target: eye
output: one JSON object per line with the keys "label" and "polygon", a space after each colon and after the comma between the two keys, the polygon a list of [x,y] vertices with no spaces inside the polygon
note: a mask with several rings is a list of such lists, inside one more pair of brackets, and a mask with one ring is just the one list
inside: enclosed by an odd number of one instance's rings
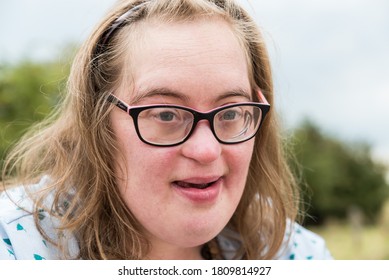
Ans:
{"label": "eye", "polygon": [[148,119],[149,121],[158,122],[162,124],[175,124],[184,123],[192,120],[193,118],[191,114],[191,113],[185,111],[177,108],[153,108],[145,111],[139,116],[145,118],[143,119]]}
{"label": "eye", "polygon": [[233,121],[241,118],[242,114],[241,110],[238,108],[231,108],[221,112],[219,120],[222,121]]}
{"label": "eye", "polygon": [[167,122],[174,120],[174,119],[176,116],[173,112],[165,111],[163,112],[161,112],[156,115],[155,114],[155,118],[156,118],[162,121]]}
{"label": "eye", "polygon": [[182,119],[182,115],[179,110],[174,109],[170,108],[153,108],[155,109],[150,109],[144,112],[143,111],[143,116],[150,120],[161,122],[168,122],[181,121]]}

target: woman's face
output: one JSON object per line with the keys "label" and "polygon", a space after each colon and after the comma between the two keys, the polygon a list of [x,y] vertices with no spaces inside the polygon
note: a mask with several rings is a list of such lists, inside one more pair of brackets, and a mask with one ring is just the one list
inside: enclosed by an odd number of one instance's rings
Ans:
{"label": "woman's face", "polygon": [[[117,155],[116,167],[120,192],[127,206],[144,228],[144,233],[153,245],[149,258],[198,258],[200,246],[215,237],[226,225],[235,211],[243,192],[253,149],[254,140],[232,145],[220,144],[212,134],[209,123],[205,120],[200,121],[189,139],[182,144],[172,147],[156,147],[144,143],[138,138],[131,117],[117,108],[112,111],[111,120],[121,153]],[[146,23],[142,26],[139,45],[131,54],[131,75],[128,79],[132,88],[123,88],[114,94],[131,105],[174,104],[189,107],[199,111],[207,111],[227,104],[251,101],[251,88],[248,75],[248,68],[244,51],[227,23],[217,19],[213,21],[196,21],[188,23]]]}

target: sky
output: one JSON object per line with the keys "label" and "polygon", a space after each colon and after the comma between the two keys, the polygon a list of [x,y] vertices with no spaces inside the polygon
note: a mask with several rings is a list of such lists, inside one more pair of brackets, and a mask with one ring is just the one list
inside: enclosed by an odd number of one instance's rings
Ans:
{"label": "sky", "polygon": [[[262,29],[269,51],[274,75],[276,102],[283,126],[291,129],[308,117],[325,132],[344,141],[355,142],[368,142],[372,147],[374,157],[389,164],[389,0],[240,0]],[[115,0],[69,0],[65,1],[43,0],[0,0],[0,62],[21,60],[27,58],[37,60],[56,59],[64,47],[70,43],[79,43],[86,38],[94,26],[109,8],[114,4]]]}

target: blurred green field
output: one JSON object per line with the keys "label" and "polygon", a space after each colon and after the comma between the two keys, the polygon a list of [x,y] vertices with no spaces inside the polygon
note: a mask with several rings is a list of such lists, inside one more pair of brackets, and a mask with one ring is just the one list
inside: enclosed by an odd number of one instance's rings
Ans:
{"label": "blurred green field", "polygon": [[309,229],[323,237],[326,241],[328,247],[335,259],[344,260],[389,260],[389,199],[383,206],[379,215],[378,215],[376,224],[366,225],[364,218],[356,219],[349,219],[349,221],[338,221],[334,220],[327,222],[324,226],[316,227],[309,227]]}
{"label": "blurred green field", "polygon": [[368,226],[364,226],[360,228],[354,228],[348,224],[332,223],[328,225],[320,227],[310,227],[311,230],[320,235],[326,240],[329,249],[335,259],[346,260],[385,260],[389,259],[389,228],[382,226],[384,225]]}

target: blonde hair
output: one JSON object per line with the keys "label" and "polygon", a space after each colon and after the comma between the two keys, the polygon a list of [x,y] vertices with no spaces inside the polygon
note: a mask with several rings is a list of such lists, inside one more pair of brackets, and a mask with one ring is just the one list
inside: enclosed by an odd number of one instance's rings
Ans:
{"label": "blonde hair", "polygon": [[[20,141],[8,158],[2,178],[26,185],[35,182],[44,174],[49,176],[51,183],[44,189],[44,193],[36,203],[35,220],[42,234],[47,235],[39,225],[38,212],[44,205],[48,195],[54,191],[54,200],[48,210],[60,220],[60,231],[64,233],[57,244],[64,253],[64,258],[70,257],[66,243],[68,234],[76,236],[80,249],[77,258],[88,259],[142,259],[147,255],[149,243],[142,234],[142,227],[125,205],[119,193],[115,180],[113,157],[118,148],[108,117],[113,106],[106,102],[107,94],[115,89],[121,76],[120,72],[123,68],[123,55],[129,50],[123,44],[137,44],[128,40],[132,29],[136,29],[134,22],[153,19],[164,21],[195,20],[199,18],[220,17],[228,22],[245,50],[249,64],[252,86],[260,88],[271,105],[274,101],[271,69],[264,41],[255,23],[247,13],[232,0],[155,0],[147,1],[125,0],[119,2],[103,20],[78,52],[73,64],[68,82],[67,94],[59,109],[46,122],[35,128]],[[294,221],[298,215],[299,192],[284,155],[274,108],[273,105],[255,140],[255,145],[244,193],[236,211],[227,226],[239,233],[241,246],[235,256],[248,259],[273,259],[281,247],[288,220]],[[139,5],[120,28],[113,33],[108,32],[119,17]]]}

